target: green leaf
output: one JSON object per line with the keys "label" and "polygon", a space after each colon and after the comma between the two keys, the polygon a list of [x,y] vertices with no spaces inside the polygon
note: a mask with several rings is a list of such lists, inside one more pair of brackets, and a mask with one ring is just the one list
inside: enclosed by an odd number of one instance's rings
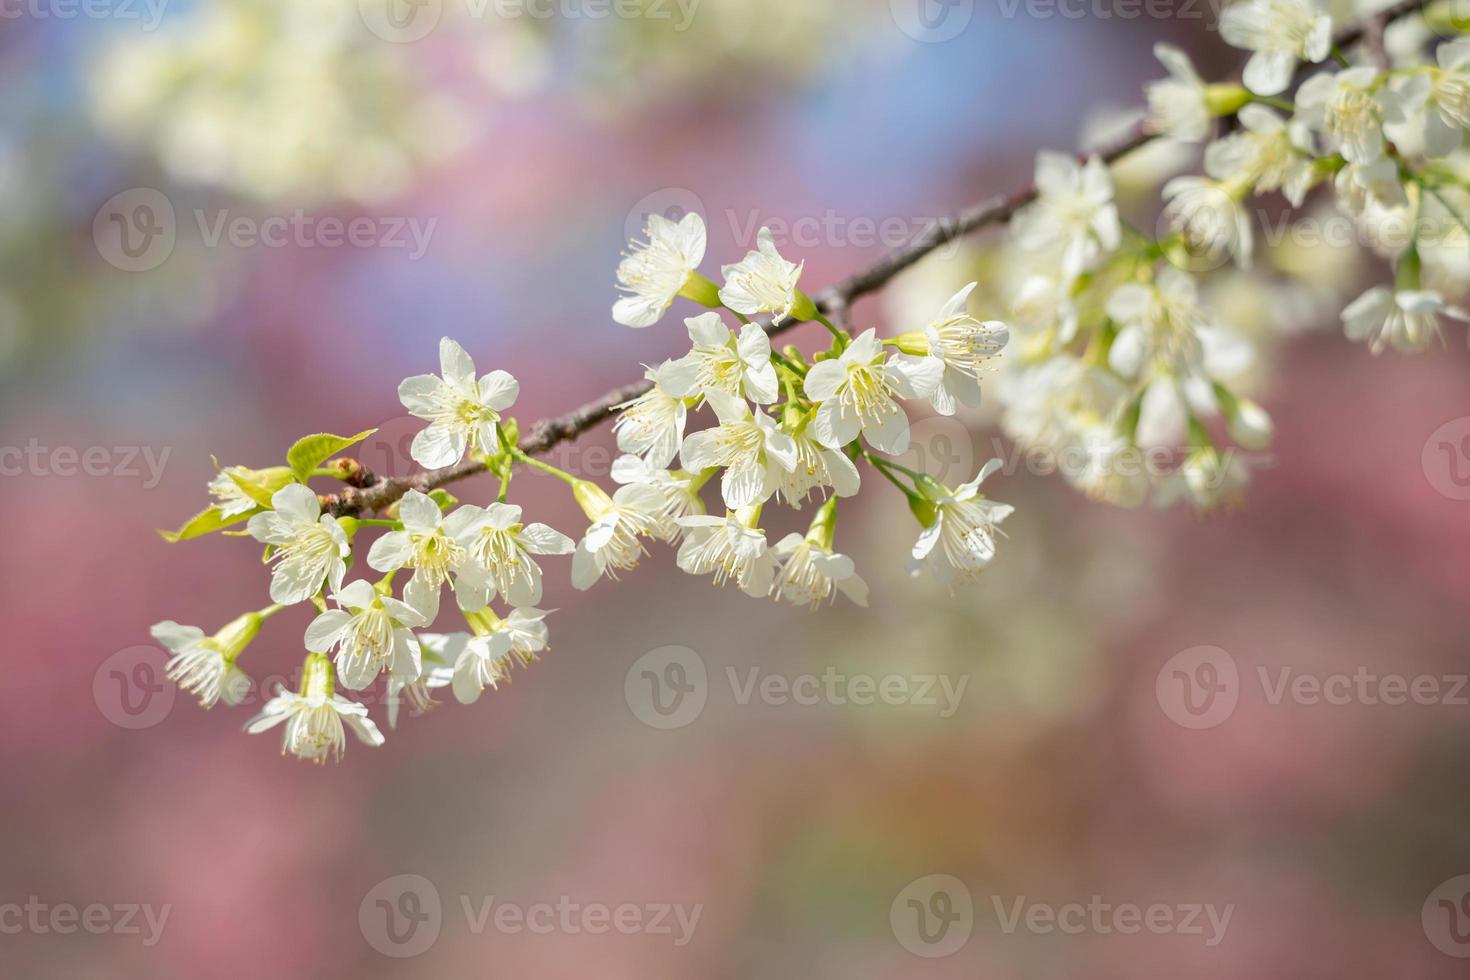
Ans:
{"label": "green leaf", "polygon": [[446,490],[439,488],[431,491],[428,495],[442,510],[447,510],[457,505],[460,501]]}
{"label": "green leaf", "polygon": [[243,521],[252,516],[253,512],[235,515],[227,518],[222,515],[218,507],[211,507],[196,515],[175,532],[161,530],[157,532],[167,541],[173,543],[198,537],[218,531]]}
{"label": "green leaf", "polygon": [[[256,471],[250,471],[232,467],[223,471],[247,496],[264,509],[273,509],[272,497],[274,490],[270,484],[255,479],[260,473]],[[288,478],[285,482],[290,482]]]}
{"label": "green leaf", "polygon": [[375,433],[377,429],[370,429],[350,437],[345,437],[323,433],[311,435],[298,440],[287,453],[287,460],[298,479],[305,483],[313,471],[335,455]]}

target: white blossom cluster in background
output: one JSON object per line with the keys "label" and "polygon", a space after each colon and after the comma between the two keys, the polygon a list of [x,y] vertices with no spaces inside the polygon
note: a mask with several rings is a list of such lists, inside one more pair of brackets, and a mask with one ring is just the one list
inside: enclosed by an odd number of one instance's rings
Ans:
{"label": "white blossom cluster in background", "polygon": [[[1333,16],[1306,0],[1244,0],[1224,10],[1223,39],[1251,51],[1242,84],[1206,84],[1178,49],[1157,49],[1169,77],[1148,86],[1148,127],[1179,142],[1204,143],[1204,175],[1175,176],[1164,184],[1159,219],[1146,230],[1127,221],[1114,172],[1099,157],[1039,156],[1035,200],[1016,215],[997,260],[979,264],[985,274],[898,316],[890,333],[829,320],[801,287],[804,265],[781,252],[766,228],[746,255],[707,278],[704,219],[653,215],[618,267],[614,320],[633,329],[667,325],[676,301],[705,309],[683,319],[688,351],[647,369],[648,391],[617,408],[614,486],[604,487],[526,453],[510,416],[520,385],[503,369],[483,374],[455,340],[440,341],[438,374],[410,376],[398,388],[404,408],[424,422],[410,453],[431,472],[472,462],[499,479],[498,496],[480,505],[459,503],[433,475],[378,517],[333,515],[309,481],[367,477],[343,452],[365,436],[309,435],[290,449],[285,467],[223,467],[209,487],[214,504],[168,538],[191,538],[240,524],[266,548],[271,606],[243,615],[213,635],[168,621],[153,632],[173,653],[167,675],[206,705],[240,703],[250,683],[238,660],[269,617],[291,604],[314,604],[298,690],[281,690],[246,727],[253,733],[284,724],[284,751],[318,761],[341,754],[347,727],[372,746],[384,741],[361,693],[383,686],[390,728],[405,702],[422,712],[442,688],[469,705],[548,648],[547,613],[540,608],[546,574],[565,574],[579,591],[634,569],[656,544],[670,546],[682,571],[801,606],[867,601],[867,584],[837,545],[838,507],[874,476],[903,495],[917,524],[908,567],[951,588],[977,578],[993,560],[1010,508],[981,492],[999,459],[956,488],[898,462],[911,444],[911,411],[950,416],[980,408],[983,388],[994,388],[1001,427],[1023,447],[1055,454],[1060,473],[1092,497],[1122,505],[1187,503],[1203,511],[1238,498],[1249,479],[1249,453],[1269,447],[1273,424],[1251,395],[1271,333],[1256,323],[1265,305],[1314,304],[1330,293],[1288,239],[1329,212],[1305,206],[1319,186],[1394,277],[1339,309],[1347,336],[1372,349],[1423,350],[1462,312],[1440,289],[1452,282],[1463,292],[1470,170],[1462,135],[1470,120],[1470,39],[1445,39],[1418,21],[1389,35],[1388,68],[1332,47]],[[513,477],[528,468],[559,478],[587,518],[584,527],[556,530],[525,514]],[[1277,193],[1294,209],[1286,240],[1257,250],[1258,200]],[[772,326],[811,321],[827,329],[817,345],[773,347]],[[811,510],[807,531],[772,541],[765,528],[776,509]],[[464,620],[459,632],[430,633],[443,612]],[[999,320],[974,315],[979,305],[1007,310]]]}
{"label": "white blossom cluster in background", "polygon": [[[775,81],[812,71],[851,34],[874,19],[834,0],[692,0],[624,0],[634,13],[596,19],[596,37],[578,32],[578,16],[551,16],[513,4],[402,3],[398,0],[199,0],[164,12],[158,30],[116,35],[99,52],[89,91],[91,111],[106,133],[153,156],[175,177],[261,198],[385,200],[407,191],[425,167],[453,155],[473,138],[484,112],[466,106],[462,87],[444,83],[446,74],[478,77],[484,84],[476,103],[522,99],[564,82],[597,112],[624,111],[662,91],[740,84],[748,95],[752,76]],[[557,64],[558,49],[577,43],[571,64]],[[828,37],[830,44],[812,46],[815,36]]]}
{"label": "white blossom cluster in background", "polygon": [[[952,586],[978,576],[995,556],[998,527],[1012,509],[983,496],[979,484],[1000,464],[992,463],[962,487],[950,488],[892,459],[910,446],[908,400],[944,414],[979,403],[982,375],[1008,342],[1006,325],[972,317],[965,287],[916,330],[884,340],[871,328],[854,336],[826,320],[799,285],[803,267],[782,255],[764,230],[757,249],[724,268],[720,285],[697,271],[705,256],[704,220],[695,213],[676,223],[656,214],[617,271],[625,296],[615,304],[614,319],[638,328],[656,324],[681,295],[711,309],[685,320],[689,352],[649,370],[650,390],[619,408],[614,488],[606,488],[533,457],[517,446],[518,426],[505,416],[520,395],[517,380],[501,369],[481,375],[467,351],[449,337],[440,341],[440,373],[409,377],[398,388],[403,407],[426,424],[411,443],[412,459],[433,471],[473,459],[500,479],[499,497],[484,506],[460,503],[443,490],[407,492],[381,520],[329,514],[309,480],[355,473],[341,453],[366,436],[309,435],[288,452],[288,465],[261,470],[225,466],[209,486],[214,504],[170,538],[190,538],[245,522],[248,535],[267,546],[272,605],[240,618],[214,635],[172,622],[158,623],[153,635],[173,652],[167,675],[207,706],[239,703],[251,683],[237,661],[268,617],[291,605],[310,601],[319,612],[301,640],[306,653],[299,690],[279,692],[247,726],[250,733],[284,725],[284,751],[315,761],[341,754],[349,727],[368,745],[381,744],[384,735],[353,694],[384,684],[390,727],[404,701],[422,711],[445,686],[460,703],[473,703],[548,647],[542,561],[569,556],[569,581],[581,591],[636,567],[655,543],[675,547],[678,568],[756,596],[816,607],[842,596],[866,606],[867,587],[851,559],[837,550],[838,500],[860,492],[860,465],[901,489],[918,523],[910,568]],[[527,466],[562,479],[588,521],[576,537],[527,519],[515,501],[514,473]],[[756,315],[824,322],[830,343],[808,356],[793,347],[775,351]],[[808,530],[771,541],[762,514],[773,507],[811,510]],[[452,634],[426,633],[439,617],[446,589],[466,629]]]}
{"label": "white blossom cluster in background", "polygon": [[[1387,68],[1362,44],[1350,54],[1332,48],[1334,16],[1309,0],[1239,0],[1222,12],[1221,37],[1250,53],[1241,84],[1206,83],[1181,50],[1161,43],[1155,51],[1168,76],[1148,85],[1146,128],[1171,142],[1203,148],[1203,174],[1174,176],[1163,183],[1161,208],[1140,208],[1138,226],[1123,218],[1111,170],[1100,161],[1042,152],[1036,166],[1037,200],[1017,217],[998,263],[1006,272],[998,300],[1015,332],[997,387],[1003,429],[1023,446],[1053,454],[1067,480],[1095,498],[1122,505],[1189,503],[1204,510],[1237,500],[1273,435],[1270,417],[1252,398],[1273,331],[1265,322],[1283,319],[1322,284],[1306,267],[1313,266],[1334,292],[1353,276],[1342,259],[1361,250],[1377,256],[1386,282],[1330,309],[1349,337],[1372,350],[1420,351],[1440,342],[1449,324],[1468,318],[1459,306],[1470,283],[1470,155],[1464,151],[1464,131],[1470,124],[1470,38],[1446,37],[1417,15],[1389,27]],[[1257,243],[1262,228],[1268,241],[1264,263]]]}

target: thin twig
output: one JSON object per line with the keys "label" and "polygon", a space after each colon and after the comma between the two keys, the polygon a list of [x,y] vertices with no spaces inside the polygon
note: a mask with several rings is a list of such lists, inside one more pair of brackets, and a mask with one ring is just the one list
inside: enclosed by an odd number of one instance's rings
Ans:
{"label": "thin twig", "polygon": [[[823,314],[844,323],[852,303],[884,287],[896,276],[951,241],[989,227],[1007,224],[1017,212],[1035,200],[1039,191],[1033,183],[1010,195],[988,200],[929,226],[908,244],[823,292],[814,301]],[[347,488],[337,494],[321,495],[323,507],[339,517],[384,511],[411,489],[426,492],[485,472],[484,464],[468,459],[456,465],[403,478],[385,479],[365,488]],[[644,381],[619,387],[565,415],[539,421],[525,433],[519,445],[527,454],[540,455],[609,419],[618,406],[648,391],[652,383]],[[1402,0],[1373,17],[1337,33],[1333,41],[1339,51],[1364,41],[1381,46],[1382,27],[1422,9],[1432,0]],[[1140,125],[1095,154],[1109,164],[1160,138]],[[774,325],[768,316],[755,319],[773,337],[801,325],[790,319]],[[1318,65],[1302,64],[1297,69],[1296,82],[1318,70]],[[1083,154],[1080,161],[1094,154]]]}

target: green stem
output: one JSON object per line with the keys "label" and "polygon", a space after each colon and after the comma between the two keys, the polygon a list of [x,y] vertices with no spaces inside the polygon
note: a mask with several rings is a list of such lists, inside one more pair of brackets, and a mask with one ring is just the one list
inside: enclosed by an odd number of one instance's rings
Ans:
{"label": "green stem", "polygon": [[573,486],[579,482],[578,478],[556,467],[530,456],[524,452],[517,449],[513,452],[513,456],[517,461],[540,471],[556,477]]}
{"label": "green stem", "polygon": [[404,525],[398,521],[375,519],[358,519],[359,526],[386,528],[394,530],[404,530]]}

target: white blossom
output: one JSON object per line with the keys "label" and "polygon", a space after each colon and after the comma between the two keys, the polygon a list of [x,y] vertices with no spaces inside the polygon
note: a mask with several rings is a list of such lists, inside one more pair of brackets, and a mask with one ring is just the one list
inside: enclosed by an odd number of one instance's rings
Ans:
{"label": "white blossom", "polygon": [[911,573],[916,574],[926,569],[942,584],[951,585],[976,578],[995,557],[998,525],[1014,512],[1014,507],[984,498],[979,491],[980,484],[1003,464],[998,458],[986,464],[974,479],[932,503],[933,515],[915,543],[912,552]]}
{"label": "white blossom", "polygon": [[775,246],[770,228],[762,227],[757,235],[757,249],[750,251],[739,263],[724,266],[722,270],[726,285],[719,290],[719,299],[730,309],[747,316],[768,312],[773,314],[776,324],[791,315],[801,307],[803,298],[798,286],[804,265],[791,262],[783,258]]}
{"label": "white blossom", "polygon": [[652,383],[650,390],[636,398],[618,406],[619,415],[613,427],[620,451],[641,456],[654,468],[666,468],[676,457],[684,436],[688,411],[685,399],[669,394],[668,369],[673,362],[666,362],[659,368],[648,368],[644,377]]}
{"label": "white blossom", "polygon": [[351,549],[347,535],[333,515],[323,514],[317,494],[303,484],[290,484],[275,492],[271,497],[273,510],[252,516],[247,526],[249,534],[257,540],[272,546],[271,560],[276,563],[273,572],[270,593],[273,602],[288,605],[303,601],[318,593],[325,583],[334,591],[340,588],[346,572],[346,559]]}
{"label": "white blossom", "polygon": [[1425,68],[1397,81],[1394,90],[1409,121],[1417,124],[1419,137],[1426,155],[1432,157],[1443,157],[1460,148],[1463,143],[1465,129],[1470,128],[1470,37],[1439,46],[1437,53],[1437,65]]}
{"label": "white blossom", "polygon": [[1221,36],[1228,44],[1254,52],[1245,69],[1244,82],[1255,93],[1268,96],[1277,95],[1288,89],[1298,62],[1320,63],[1327,58],[1331,50],[1333,25],[1331,18],[1311,0],[1243,0],[1225,8],[1220,19]]}
{"label": "white blossom", "polygon": [[195,626],[185,626],[172,621],[163,621],[151,627],[150,634],[172,653],[165,669],[165,676],[184,690],[196,696],[201,706],[208,708],[221,701],[228,705],[238,704],[249,690],[250,678],[235,664],[236,658],[259,630],[260,615],[253,613],[238,618],[211,637]]}
{"label": "white blossom", "polygon": [[502,413],[513,405],[519,395],[519,383],[507,372],[498,369],[477,380],[475,363],[458,343],[447,337],[440,341],[441,377],[422,375],[407,378],[399,386],[400,401],[411,414],[430,423],[412,442],[409,453],[415,461],[430,469],[454,465],[464,457],[466,450],[491,454],[499,452],[498,424]]}
{"label": "white blossom", "polygon": [[733,580],[747,595],[758,598],[767,596],[772,589],[779,563],[762,530],[751,527],[740,516],[730,515],[723,518],[711,516],[693,516],[682,518],[679,522],[685,529],[685,539],[678,552],[677,563],[680,569],[692,575],[712,574],[716,586]]}
{"label": "white blossom", "polygon": [[1121,240],[1121,226],[1114,198],[1114,187],[1106,165],[1099,156],[1092,156],[1084,166],[1068,155],[1044,151],[1038,154],[1035,175],[1038,199],[1016,216],[1014,228],[1017,243],[1027,251],[1057,251],[1061,254],[1060,267],[1066,278],[1075,278],[1102,253],[1117,248]]}
{"label": "white blossom", "polygon": [[782,472],[790,472],[796,465],[796,447],[790,436],[780,430],[776,422],[760,410],[752,411],[745,400],[710,391],[707,399],[720,421],[719,426],[689,435],[682,444],[681,457],[685,469],[695,472],[713,468],[722,468],[721,489],[726,506],[731,510],[763,503],[775,492]]}
{"label": "white blossom", "polygon": [[1192,251],[1210,260],[1219,260],[1231,255],[1243,269],[1251,265],[1254,238],[1251,218],[1241,199],[1240,191],[1231,185],[1204,177],[1184,176],[1172,179],[1162,190],[1166,199],[1165,216],[1172,227],[1181,234]]}
{"label": "white blossom", "polygon": [[1404,352],[1421,351],[1440,335],[1440,317],[1444,316],[1463,321],[1470,321],[1470,313],[1457,307],[1448,306],[1439,293],[1425,290],[1394,290],[1381,286],[1370,289],[1343,310],[1342,315],[1346,335],[1350,340],[1367,343],[1372,353],[1377,354],[1389,346]]}
{"label": "white blossom", "polygon": [[969,314],[967,307],[969,296],[979,284],[973,281],[948,300],[936,318],[923,331],[925,353],[921,358],[937,361],[937,365],[912,365],[911,355],[902,355],[899,360],[910,365],[926,381],[938,374],[938,382],[926,393],[936,412],[946,416],[955,415],[959,405],[978,407],[981,402],[980,374],[987,362],[999,355],[1009,341],[1009,328],[1000,321],[979,321]]}
{"label": "white blossom", "polygon": [[543,620],[549,613],[533,608],[519,608],[502,620],[496,620],[489,633],[471,638],[463,646],[453,667],[452,688],[458,701],[463,704],[474,704],[487,686],[493,689],[510,678],[510,670],[516,660],[525,665],[532,661],[537,653],[547,648],[549,631]]}
{"label": "white blossom", "polygon": [[226,467],[209,482],[208,488],[215,505],[219,510],[222,518],[229,518],[249,513],[259,508],[259,503],[241,488],[231,474],[237,474],[243,477],[251,473],[246,467]]}
{"label": "white blossom", "polygon": [[1242,130],[1211,144],[1206,151],[1205,168],[1208,175],[1222,181],[1235,179],[1248,182],[1258,195],[1280,190],[1294,206],[1300,206],[1319,175],[1314,163],[1311,135],[1304,121],[1294,120],[1290,124],[1270,108],[1257,104],[1244,106],[1237,117]]}
{"label": "white blossom", "polygon": [[1148,364],[1161,361],[1166,370],[1182,372],[1197,370],[1203,358],[1201,334],[1207,327],[1194,278],[1179,269],[1169,267],[1160,271],[1152,283],[1128,283],[1114,291],[1107,303],[1107,315],[1121,326],[1109,352],[1109,365],[1124,378],[1137,378]]}
{"label": "white blossom", "polygon": [[1383,130],[1384,120],[1398,121],[1404,118],[1403,108],[1397,96],[1388,90],[1376,90],[1380,72],[1374,67],[1357,67],[1333,74],[1325,73],[1309,78],[1297,93],[1296,102],[1300,118],[1322,132],[1349,163],[1369,164],[1383,156],[1386,145]]}
{"label": "white blossom", "polygon": [[418,678],[421,668],[421,653],[410,628],[427,624],[423,616],[408,604],[380,593],[368,582],[360,580],[349,584],[331,597],[339,608],[322,612],[308,627],[305,636],[305,647],[309,652],[327,654],[335,650],[335,672],[347,689],[357,691],[367,688],[385,668],[400,681]]}
{"label": "white blossom", "polygon": [[683,530],[677,523],[678,518],[691,515],[702,515],[707,511],[699,493],[703,481],[694,474],[651,467],[644,459],[626,454],[614,461],[610,474],[613,480],[621,485],[645,485],[657,492],[663,501],[659,524],[654,536],[670,544],[677,543],[682,536]]}
{"label": "white blossom", "polygon": [[791,470],[777,472],[777,495],[790,506],[799,508],[813,489],[831,488],[838,497],[849,497],[859,493],[861,482],[857,468],[844,452],[823,446],[812,434],[808,425],[792,433],[791,437],[795,452],[795,464]]}
{"label": "white blossom", "polygon": [[867,607],[868,586],[858,573],[852,559],[798,533],[791,533],[775,546],[775,554],[784,561],[772,587],[773,594],[795,605],[816,608],[833,598],[838,590],[857,605]]}
{"label": "white blossom", "polygon": [[693,346],[689,355],[667,364],[660,370],[660,385],[675,398],[702,396],[712,390],[738,397],[742,396],[757,404],[768,404],[775,401],[779,392],[777,374],[772,364],[770,340],[758,324],[745,324],[737,340],[718,313],[711,312],[685,320]]}
{"label": "white blossom", "polygon": [[370,568],[384,573],[406,568],[414,569],[413,577],[403,591],[404,600],[412,606],[430,623],[437,617],[442,586],[461,570],[467,560],[466,548],[457,541],[465,527],[476,514],[464,507],[446,519],[435,500],[419,491],[411,490],[399,502],[399,518],[405,529],[387,533],[374,542],[367,559]]}
{"label": "white blossom", "polygon": [[247,733],[256,734],[285,723],[282,754],[290,753],[301,759],[321,763],[330,758],[339,759],[345,748],[344,721],[366,745],[381,746],[385,740],[364,706],[334,694],[331,663],[324,657],[314,653],[307,661],[301,694],[281,689],[246,726]]}
{"label": "white blossom", "polygon": [[918,398],[929,396],[939,384],[943,366],[938,360],[896,357],[885,362],[883,345],[871,328],[852,341],[837,358],[813,364],[804,381],[805,395],[819,405],[811,428],[818,442],[831,449],[841,449],[861,434],[873,448],[896,456],[909,448],[910,420],[893,397]]}
{"label": "white blossom", "polygon": [[628,294],[616,302],[613,309],[614,321],[638,329],[651,326],[663,316],[686,285],[704,258],[706,249],[706,229],[703,217],[691,211],[677,223],[660,214],[649,214],[644,231],[647,241],[635,241],[630,244],[631,250],[620,263],[617,273],[620,290]]}
{"label": "white blossom", "polygon": [[518,506],[496,502],[487,507],[465,506],[455,512],[458,530],[455,539],[467,557],[460,566],[455,588],[461,607],[467,611],[478,611],[499,595],[512,606],[533,606],[541,601],[543,586],[541,569],[531,555],[568,555],[575,550],[574,541],[542,523],[522,524],[522,509]]}
{"label": "white blossom", "polygon": [[635,569],[645,552],[640,538],[661,538],[667,533],[666,500],[660,491],[649,485],[635,484],[620,487],[612,497],[589,483],[579,483],[576,495],[592,523],[575,549],[572,568],[572,584],[579,590],[589,590],[604,574],[615,579],[618,572]]}
{"label": "white blossom", "polygon": [[1152,82],[1145,87],[1149,105],[1148,124],[1150,130],[1184,142],[1201,142],[1207,137],[1213,119],[1208,100],[1208,86],[1195,70],[1187,54],[1174,45],[1159,43],[1154,46],[1154,54],[1169,72],[1169,78]]}

